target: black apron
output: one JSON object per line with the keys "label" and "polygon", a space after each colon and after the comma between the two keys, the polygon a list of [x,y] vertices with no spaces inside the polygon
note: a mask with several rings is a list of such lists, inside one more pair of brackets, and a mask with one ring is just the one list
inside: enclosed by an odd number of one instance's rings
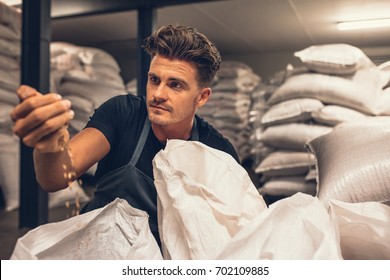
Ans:
{"label": "black apron", "polygon": [[[132,207],[146,211],[149,216],[149,224],[151,231],[160,247],[161,247],[161,243],[158,232],[157,211],[157,194],[153,179],[146,175],[140,170],[135,167],[137,163],[146,142],[150,128],[150,123],[148,117],[146,117],[142,131],[134,152],[128,164],[125,165],[102,176],[96,183],[96,190],[94,194],[94,198],[90,201],[82,208],[81,213],[84,213],[99,208],[103,207],[118,198],[125,199]],[[194,118],[194,123],[191,134],[191,140],[195,141],[199,141],[199,134],[196,122],[196,118]]]}

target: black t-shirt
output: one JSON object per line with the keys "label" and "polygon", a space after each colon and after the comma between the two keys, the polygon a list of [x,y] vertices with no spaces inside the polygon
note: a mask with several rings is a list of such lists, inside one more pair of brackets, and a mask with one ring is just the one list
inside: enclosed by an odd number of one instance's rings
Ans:
{"label": "black t-shirt", "polygon": [[[105,136],[109,142],[111,147],[109,153],[99,162],[95,177],[97,180],[109,172],[127,164],[130,160],[135,149],[142,130],[145,119],[147,115],[146,103],[144,97],[127,94],[114,97],[110,99],[103,104],[96,110],[86,126],[95,128],[101,131]],[[229,154],[239,162],[239,158],[231,143],[200,117],[196,116],[199,135],[199,141],[210,147],[223,151]],[[152,129],[150,129],[148,137],[136,166],[141,171],[153,179],[153,170],[152,161],[154,157],[159,151],[165,147],[155,136]]]}

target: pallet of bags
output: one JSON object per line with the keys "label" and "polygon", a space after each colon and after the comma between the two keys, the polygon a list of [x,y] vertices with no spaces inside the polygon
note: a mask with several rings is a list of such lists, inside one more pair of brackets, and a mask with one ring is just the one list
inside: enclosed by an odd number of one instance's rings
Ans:
{"label": "pallet of bags", "polygon": [[299,75],[294,75],[288,78],[274,93],[268,101],[270,105],[294,98],[315,98],[327,105],[329,104],[343,106],[347,108],[353,109],[367,115],[390,115],[389,101],[389,97],[383,94],[383,90],[389,82],[389,73],[379,68],[359,49],[353,46],[345,44],[331,44],[327,45],[312,46],[296,53],[295,54],[310,71]]}
{"label": "pallet of bags", "polygon": [[16,89],[20,83],[20,63],[21,47],[20,49],[21,41],[21,14],[19,10],[0,2],[0,102],[14,105],[18,104],[19,101],[15,93]]}
{"label": "pallet of bags", "polygon": [[220,68],[213,82],[212,88],[213,92],[208,102],[202,107],[198,109],[197,113],[212,125],[223,135],[230,140],[232,144],[236,149],[241,160],[243,161],[249,157],[252,149],[249,139],[252,131],[249,120],[250,116],[249,114],[252,102],[252,94],[261,81],[261,78],[247,65],[243,63],[235,61],[226,61],[221,63]]}
{"label": "pallet of bags", "polygon": [[[353,46],[345,44],[331,44],[309,47],[294,54],[303,62],[305,71],[297,71],[291,75],[286,75],[278,88],[272,93],[267,101],[268,108],[262,117],[261,122],[262,127],[261,140],[265,145],[275,148],[277,153],[288,152],[284,157],[284,162],[276,162],[277,155],[268,155],[271,157],[258,164],[256,170],[263,180],[263,185],[259,190],[263,195],[282,196],[312,188],[310,194],[315,194],[316,190],[307,185],[316,185],[315,161],[309,153],[305,144],[309,141],[332,131],[334,126],[343,122],[364,119],[369,116],[390,114],[390,104],[387,100],[390,96],[385,94],[384,90],[390,79],[389,73],[374,65],[372,61],[359,49]],[[302,166],[306,166],[306,174],[291,174],[292,170],[298,171],[296,166],[300,166],[299,173],[303,173]],[[299,151],[305,154],[291,160],[291,155]],[[275,179],[275,168],[280,171]],[[292,175],[299,175],[295,178],[291,178]],[[270,171],[274,173],[270,178]]]}
{"label": "pallet of bags", "polygon": [[117,95],[126,93],[124,82],[120,75],[120,67],[114,58],[106,52],[100,49],[89,47],[83,47],[61,42],[53,42],[51,45],[51,70],[55,77],[54,85],[56,90],[63,96],[75,95],[85,99],[89,100],[94,108],[98,107],[108,99]]}

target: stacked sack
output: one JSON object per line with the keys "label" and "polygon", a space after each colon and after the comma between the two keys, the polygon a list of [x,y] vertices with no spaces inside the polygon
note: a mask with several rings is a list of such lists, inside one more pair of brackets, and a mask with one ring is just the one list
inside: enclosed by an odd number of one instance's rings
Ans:
{"label": "stacked sack", "polygon": [[19,203],[19,192],[17,187],[19,186],[19,175],[17,167],[19,166],[19,143],[18,138],[12,133],[12,122],[9,116],[13,107],[19,103],[15,90],[20,83],[20,65],[21,43],[21,15],[19,11],[1,2],[0,3],[0,185],[4,200],[6,210],[11,210],[17,208]]}
{"label": "stacked sack", "polygon": [[129,94],[134,95],[138,95],[137,82],[137,78],[134,78],[130,80],[126,83],[126,89]]}
{"label": "stacked sack", "polygon": [[15,95],[15,91],[20,82],[20,66],[21,44],[21,15],[20,11],[5,4],[0,1],[0,98],[0,102],[15,105],[17,104],[18,100]]}
{"label": "stacked sack", "polygon": [[316,158],[307,148],[307,142],[332,131],[334,126],[342,122],[363,119],[369,116],[381,116],[390,114],[390,95],[385,94],[384,89],[389,81],[389,73],[380,69],[359,49],[353,46],[345,44],[331,44],[327,45],[312,46],[294,54],[303,62],[304,67],[286,76],[285,80],[271,95],[267,101],[268,108],[261,120],[262,127],[261,140],[265,145],[274,148],[273,152],[268,155],[256,166],[255,170],[262,178],[263,185],[259,190],[261,194],[275,199],[292,195],[299,192],[315,195],[317,191],[317,176],[315,168]]}
{"label": "stacked sack", "polygon": [[243,161],[249,157],[252,148],[249,139],[251,135],[252,129],[249,122],[252,99],[252,94],[262,79],[248,66],[240,62],[232,61],[226,62],[222,62],[212,87],[213,92],[208,102],[202,107],[198,109],[198,114],[212,125],[223,135],[228,138],[237,151],[241,161]]}
{"label": "stacked sack", "polygon": [[[106,100],[118,93],[124,93],[125,86],[119,75],[119,66],[113,58],[103,51],[91,48],[83,48],[65,43],[51,43],[51,91],[60,93],[72,102],[72,107],[75,112],[75,116],[70,125],[70,130],[73,134],[81,130],[88,120],[94,109]],[[5,210],[10,211],[19,208],[19,167],[20,157],[19,140],[12,132],[12,124],[9,114],[13,108],[19,101],[15,92],[20,83],[21,27],[21,15],[19,11],[0,2],[0,186],[4,198]],[[49,194],[49,208],[71,204],[78,205],[89,200],[80,183],[75,180],[68,189]]]}
{"label": "stacked sack", "polygon": [[81,47],[69,43],[57,42],[53,42],[50,47],[51,49],[51,91],[60,93],[64,97],[72,102],[72,108],[75,113],[75,117],[70,123],[70,127],[74,133],[81,131],[92,114],[94,110],[110,98],[120,94],[125,94],[126,91],[124,82],[120,75],[120,68],[116,60],[108,53],[100,49],[88,47]]}

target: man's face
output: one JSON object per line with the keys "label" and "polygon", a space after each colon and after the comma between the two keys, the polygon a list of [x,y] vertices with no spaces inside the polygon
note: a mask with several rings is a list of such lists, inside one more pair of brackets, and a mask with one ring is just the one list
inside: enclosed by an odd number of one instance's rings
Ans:
{"label": "man's face", "polygon": [[147,105],[149,118],[152,124],[163,126],[168,126],[179,127],[188,125],[192,120],[197,108],[203,105],[207,100],[210,93],[210,88],[200,88],[196,80],[197,74],[196,68],[191,63],[181,60],[167,58],[162,56],[157,55],[152,58],[148,75],[147,90]]}

